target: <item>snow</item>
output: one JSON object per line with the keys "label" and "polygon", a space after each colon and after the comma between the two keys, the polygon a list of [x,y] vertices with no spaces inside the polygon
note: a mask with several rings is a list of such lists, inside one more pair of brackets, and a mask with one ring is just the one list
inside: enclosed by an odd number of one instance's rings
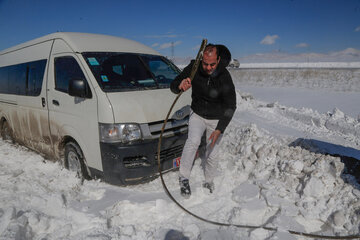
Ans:
{"label": "snow", "polygon": [[241,63],[268,63],[275,64],[279,63],[283,66],[288,66],[288,64],[296,63],[300,63],[302,65],[307,65],[311,67],[317,66],[319,62],[321,66],[327,63],[340,63],[344,65],[347,63],[351,63],[351,64],[360,62],[360,50],[352,48],[348,48],[341,51],[326,53],[305,52],[298,54],[294,54],[286,52],[278,51],[269,52],[265,53],[261,53],[245,56],[238,58]]}
{"label": "snow", "polygon": [[[200,160],[195,162],[190,181],[193,193],[189,200],[180,196],[176,171],[164,175],[165,182],[173,195],[184,207],[198,215],[212,221],[234,224],[259,225],[276,228],[276,231],[219,226],[200,221],[184,212],[172,202],[164,192],[159,177],[151,182],[134,186],[122,187],[109,185],[98,180],[82,181],[61,166],[21,146],[0,140],[0,239],[92,239],[96,240],[123,239],[305,239],[305,237],[290,234],[287,230],[330,235],[360,234],[360,186],[355,177],[344,172],[345,165],[340,158],[325,153],[336,154],[360,159],[360,128],[358,103],[360,99],[360,82],[358,78],[351,81],[318,79],[318,87],[314,87],[312,80],[304,81],[299,77],[287,78],[285,73],[277,79],[265,70],[263,82],[257,82],[238,74],[238,70],[231,70],[237,91],[237,110],[232,121],[224,134],[218,166],[219,171],[215,181],[215,192],[211,194],[201,186],[204,180]],[[347,76],[342,69],[337,69],[338,75]]]}
{"label": "snow", "polygon": [[360,66],[360,62],[289,62],[277,63],[272,62],[270,63],[242,63],[240,64],[240,68],[289,68],[325,68],[323,67],[330,68],[359,68]]}
{"label": "snow", "polygon": [[302,108],[302,107],[314,109],[321,113],[332,112],[336,108],[340,109],[343,113],[356,119],[359,117],[360,111],[359,106],[355,103],[359,100],[360,92],[347,92],[345,95],[344,92],[324,90],[325,89],[319,89],[316,91],[309,89],[290,87],[267,87],[264,86],[260,87],[238,84],[242,91],[251,93],[255,98],[271,103],[278,103],[289,107]]}

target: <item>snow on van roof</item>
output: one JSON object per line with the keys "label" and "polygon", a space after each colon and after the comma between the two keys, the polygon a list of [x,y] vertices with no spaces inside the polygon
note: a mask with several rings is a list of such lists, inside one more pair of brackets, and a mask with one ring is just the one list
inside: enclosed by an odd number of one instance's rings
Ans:
{"label": "snow on van roof", "polygon": [[114,36],[99,34],[84,33],[74,32],[57,32],[20,44],[15,46],[4,50],[0,52],[0,55],[9,52],[26,47],[43,42],[55,39],[62,39],[76,52],[102,52],[100,51],[109,52],[128,52],[149,54],[160,55],[160,54],[151,48],[144,45],[138,42],[128,39]]}

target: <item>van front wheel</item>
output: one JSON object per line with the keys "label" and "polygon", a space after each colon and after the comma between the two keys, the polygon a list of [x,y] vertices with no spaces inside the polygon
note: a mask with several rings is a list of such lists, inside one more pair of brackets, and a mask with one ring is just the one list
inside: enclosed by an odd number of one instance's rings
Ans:
{"label": "van front wheel", "polygon": [[88,179],[90,178],[87,172],[87,170],[85,164],[85,159],[82,152],[80,148],[76,143],[72,142],[68,142],[65,146],[65,159],[64,163],[66,168],[71,171],[76,172],[77,176],[82,179]]}
{"label": "van front wheel", "polygon": [[0,130],[2,139],[5,140],[7,140],[13,142],[12,130],[11,129],[7,121],[4,121],[2,125]]}

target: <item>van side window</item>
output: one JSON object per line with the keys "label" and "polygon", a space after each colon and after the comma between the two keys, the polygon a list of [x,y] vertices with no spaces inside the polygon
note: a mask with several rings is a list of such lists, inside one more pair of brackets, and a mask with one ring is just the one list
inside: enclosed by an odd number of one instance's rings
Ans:
{"label": "van side window", "polygon": [[68,93],[68,89],[70,80],[75,79],[81,79],[86,80],[86,79],[80,67],[77,62],[73,57],[68,56],[66,57],[61,57],[55,58],[55,89],[62,92],[67,93]]}
{"label": "van side window", "polygon": [[8,78],[9,84],[9,93],[17,95],[25,95],[26,89],[26,64],[17,64],[19,65],[14,65],[9,67],[8,70],[8,74],[9,74]]}
{"label": "van side window", "polygon": [[27,67],[27,80],[28,78],[27,85],[27,95],[34,96],[39,96],[41,91],[43,79],[46,64],[46,60],[41,60],[43,61],[38,61],[29,63]]}
{"label": "van side window", "polygon": [[31,96],[36,96],[40,95],[42,86],[45,69],[47,59],[35,61],[2,67],[0,67],[0,93]]}
{"label": "van side window", "polygon": [[8,91],[8,72],[6,68],[4,67],[0,67],[0,93],[7,93]]}
{"label": "van side window", "polygon": [[[178,74],[174,68],[170,64],[166,62],[161,59],[152,58],[149,56],[145,56],[142,58],[146,58],[146,62],[147,62],[151,71],[157,78],[158,82],[160,83],[164,83],[164,80],[166,83],[166,79],[175,79],[175,78]],[[158,77],[161,76],[163,77]]]}

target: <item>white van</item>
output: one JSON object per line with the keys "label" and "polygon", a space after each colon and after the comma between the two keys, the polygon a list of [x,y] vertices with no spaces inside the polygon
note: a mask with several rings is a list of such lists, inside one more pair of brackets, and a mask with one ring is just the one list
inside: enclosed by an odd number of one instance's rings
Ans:
{"label": "white van", "polygon": [[[19,45],[0,52],[0,129],[2,138],[13,140],[43,154],[48,158],[62,161],[65,167],[78,173],[85,177],[99,177],[112,184],[124,185],[138,183],[153,177],[157,174],[157,146],[163,122],[175,97],[169,89],[170,83],[179,72],[178,68],[168,60],[152,49],[137,42],[122,38],[95,34],[57,32]],[[178,166],[178,162],[187,134],[187,127],[190,104],[190,94],[188,90],[179,100],[175,106],[165,130],[161,153],[161,160],[164,171]]]}

